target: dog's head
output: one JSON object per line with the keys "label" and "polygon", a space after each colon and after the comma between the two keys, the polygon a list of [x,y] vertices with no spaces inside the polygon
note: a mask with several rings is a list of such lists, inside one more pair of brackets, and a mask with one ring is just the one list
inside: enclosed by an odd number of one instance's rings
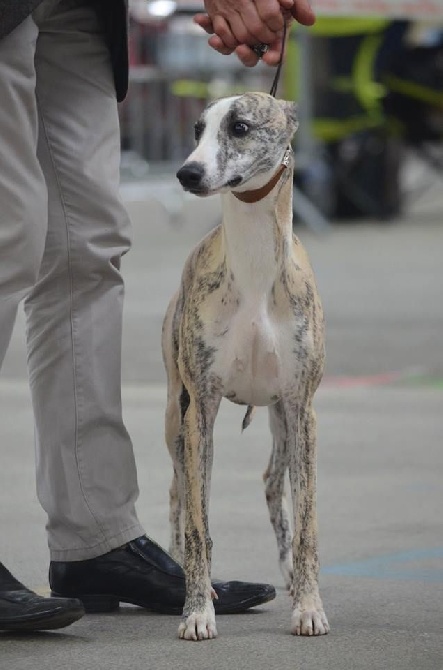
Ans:
{"label": "dog's head", "polygon": [[176,174],[184,189],[199,196],[203,196],[230,191],[244,191],[259,188],[268,182],[278,169],[284,154],[298,126],[295,103],[276,99],[264,93],[247,93],[240,96],[223,98],[209,105],[195,125],[195,135],[197,146]]}

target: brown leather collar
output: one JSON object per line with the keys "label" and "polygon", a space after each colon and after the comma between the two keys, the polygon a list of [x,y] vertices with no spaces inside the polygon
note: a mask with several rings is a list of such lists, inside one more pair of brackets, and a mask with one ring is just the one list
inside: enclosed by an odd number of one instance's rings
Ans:
{"label": "brown leather collar", "polygon": [[284,171],[289,166],[289,159],[292,151],[290,146],[286,151],[282,160],[282,163],[279,169],[271,179],[264,186],[254,190],[241,192],[232,192],[235,197],[244,203],[251,204],[255,203],[266,197],[272,190],[278,182]]}

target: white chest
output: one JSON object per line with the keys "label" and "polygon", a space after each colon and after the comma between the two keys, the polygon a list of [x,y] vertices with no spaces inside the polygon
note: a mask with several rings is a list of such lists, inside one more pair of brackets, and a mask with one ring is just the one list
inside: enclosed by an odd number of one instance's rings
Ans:
{"label": "white chest", "polygon": [[277,401],[296,380],[297,358],[294,354],[294,334],[296,325],[292,317],[279,322],[269,310],[262,306],[250,305],[240,309],[229,317],[219,317],[210,335],[215,351],[213,370],[222,383],[224,396],[236,402],[255,405],[268,405]]}
{"label": "white chest", "polygon": [[309,333],[303,329],[304,315],[295,316],[285,291],[275,291],[285,269],[285,263],[291,263],[291,259],[282,256],[283,242],[287,238],[286,248],[290,250],[292,243],[292,223],[288,217],[287,225],[277,221],[276,216],[266,199],[252,205],[245,205],[229,194],[223,200],[222,242],[228,270],[222,301],[209,307],[205,337],[215,353],[212,369],[221,382],[224,396],[236,402],[254,405],[268,405],[274,403],[296,385],[300,368],[300,361],[297,355],[296,335],[309,340]]}

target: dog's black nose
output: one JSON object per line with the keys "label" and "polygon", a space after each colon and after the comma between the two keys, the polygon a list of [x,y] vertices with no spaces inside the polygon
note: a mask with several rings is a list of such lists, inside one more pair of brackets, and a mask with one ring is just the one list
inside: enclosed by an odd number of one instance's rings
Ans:
{"label": "dog's black nose", "polygon": [[176,175],[180,182],[183,187],[191,190],[198,189],[201,184],[202,179],[204,174],[204,168],[202,164],[197,162],[190,162],[181,167],[178,171]]}

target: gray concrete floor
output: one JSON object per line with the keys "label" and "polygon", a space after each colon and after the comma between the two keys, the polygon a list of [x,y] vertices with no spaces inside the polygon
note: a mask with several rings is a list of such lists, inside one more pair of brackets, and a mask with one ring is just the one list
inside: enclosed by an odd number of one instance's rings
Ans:
{"label": "gray concrete floor", "polygon": [[[326,379],[317,396],[319,435],[319,516],[322,596],[332,629],[329,636],[313,640],[289,636],[290,601],[283,589],[260,479],[270,451],[266,411],[260,409],[246,433],[240,434],[242,409],[225,403],[217,421],[211,515],[215,576],[273,582],[278,588],[277,600],[248,614],[218,618],[219,639],[195,645],[176,640],[177,617],[157,616],[129,606],[114,615],[88,616],[63,631],[23,637],[0,633],[0,668],[19,670],[68,667],[74,670],[153,668],[304,670],[443,670],[443,541],[441,472],[443,463],[443,303],[443,197],[438,186],[410,206],[403,220],[389,224],[339,225],[320,239],[302,229],[300,233],[315,267],[327,317],[328,359]],[[177,285],[185,255],[218,217],[217,201],[185,200],[183,222],[169,223],[163,205],[125,191],[134,226],[134,249],[123,262],[127,286],[123,371],[125,419],[134,442],[140,482],[139,516],[150,534],[165,546],[168,540],[168,490],[171,468],[162,437],[165,390],[160,351],[160,325],[167,301]],[[0,383],[2,459],[0,497],[2,532],[1,557],[20,579],[43,594],[47,589],[46,575],[48,559],[44,529],[45,518],[34,493],[32,417],[26,380],[23,317],[20,313]]]}

